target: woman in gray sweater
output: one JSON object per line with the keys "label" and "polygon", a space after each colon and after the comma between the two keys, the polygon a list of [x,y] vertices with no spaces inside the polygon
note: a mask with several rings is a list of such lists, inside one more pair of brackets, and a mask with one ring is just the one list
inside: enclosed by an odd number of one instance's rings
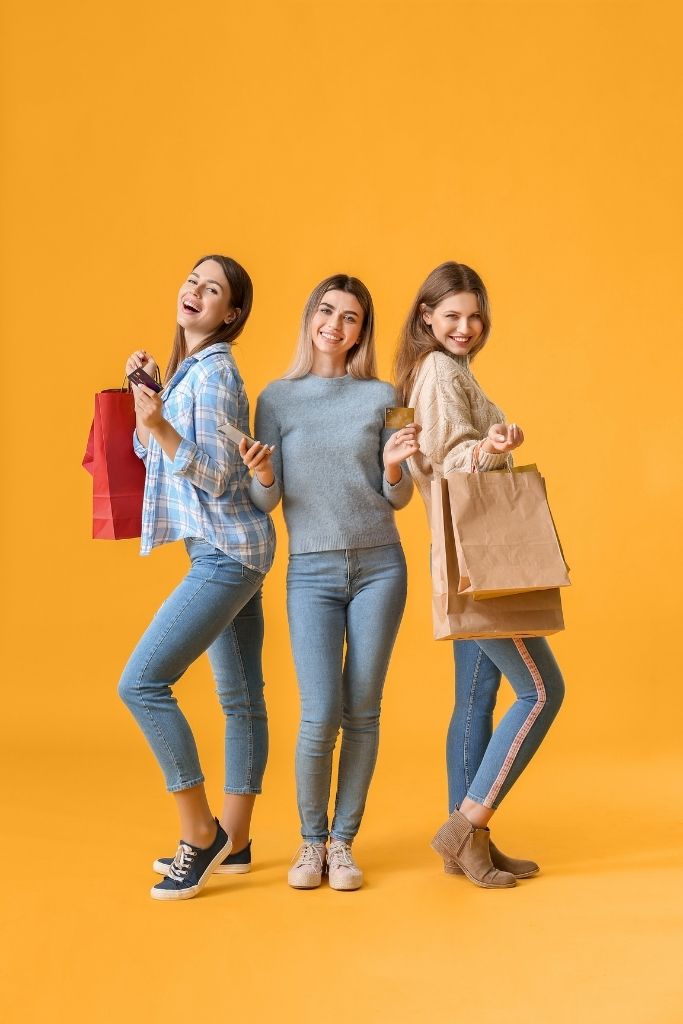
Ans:
{"label": "woman in gray sweater", "polygon": [[[256,507],[270,512],[281,498],[289,536],[287,603],[291,640],[301,699],[301,717],[296,754],[297,795],[303,841],[287,877],[294,888],[317,888],[326,869],[332,889],[359,889],[363,876],[350,851],[359,827],[377,755],[382,688],[405,604],[406,566],[393,514],[410,500],[413,484],[401,462],[417,452],[415,425],[393,432],[385,429],[385,408],[396,404],[394,388],[376,377],[373,304],[369,292],[358,279],[339,274],[322,281],[313,291],[304,310],[295,361],[285,377],[270,384],[259,397],[256,413],[256,446],[240,445],[245,464],[254,472],[250,494]],[[341,726],[342,736],[334,815],[328,828],[333,749]]]}

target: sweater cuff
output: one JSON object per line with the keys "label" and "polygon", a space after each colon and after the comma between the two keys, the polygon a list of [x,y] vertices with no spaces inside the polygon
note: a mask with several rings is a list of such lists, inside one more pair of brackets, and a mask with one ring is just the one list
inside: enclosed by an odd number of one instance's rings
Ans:
{"label": "sweater cuff", "polygon": [[385,474],[383,474],[383,494],[385,498],[393,508],[397,510],[403,508],[409,501],[413,491],[413,481],[405,465],[401,463],[401,477],[396,484],[391,484],[387,479]]}
{"label": "sweater cuff", "polygon": [[281,490],[277,478],[267,487],[262,484],[255,475],[250,479],[249,490],[249,495],[253,504],[262,511],[267,513],[272,511],[277,505],[281,497]]}
{"label": "sweater cuff", "polygon": [[489,471],[501,468],[508,464],[508,453],[490,453],[483,450],[483,448],[479,448],[477,462],[477,469],[480,471]]}

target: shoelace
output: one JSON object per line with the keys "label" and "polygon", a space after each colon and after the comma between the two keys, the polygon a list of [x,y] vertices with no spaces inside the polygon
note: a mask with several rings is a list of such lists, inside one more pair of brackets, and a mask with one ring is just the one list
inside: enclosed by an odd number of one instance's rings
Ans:
{"label": "shoelace", "polygon": [[322,858],[317,848],[312,844],[304,843],[299,849],[293,859],[292,864],[296,863],[297,865],[306,866],[312,865],[323,871],[323,863]]}
{"label": "shoelace", "polygon": [[351,851],[348,845],[341,843],[335,843],[331,845],[328,855],[328,867],[334,868],[347,867],[354,870],[358,868],[351,855]]}
{"label": "shoelace", "polygon": [[192,865],[193,861],[198,852],[184,843],[180,843],[173,861],[169,868],[168,877],[177,882],[183,882]]}

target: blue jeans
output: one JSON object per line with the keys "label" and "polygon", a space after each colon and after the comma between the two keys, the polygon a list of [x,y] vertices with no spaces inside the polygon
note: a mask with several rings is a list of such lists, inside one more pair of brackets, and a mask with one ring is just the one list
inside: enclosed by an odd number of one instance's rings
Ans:
{"label": "blue jeans", "polygon": [[[296,753],[297,797],[303,840],[323,844],[329,835],[351,842],[359,828],[377,756],[381,699],[385,677],[405,604],[407,584],[406,563],[400,543],[376,547],[290,555],[287,582],[287,600],[290,634],[300,693],[301,717]],[[334,817],[328,832],[328,816],[333,752],[340,727],[342,736]]]}
{"label": "blue jeans", "polygon": [[129,659],[119,684],[119,695],[135,717],[163,771],[169,793],[196,786],[204,781],[195,742],[188,723],[179,708],[172,689],[187,669],[206,650],[215,678],[218,697],[226,719],[225,740],[225,792],[238,794],[259,793],[267,757],[268,736],[261,661],[263,622],[261,588],[264,576],[197,538],[185,542],[192,564],[187,575],[160,608]]}
{"label": "blue jeans", "polygon": [[[546,639],[541,637],[521,639],[466,640],[454,642],[456,674],[456,702],[447,737],[447,766],[450,812],[466,797],[491,809],[497,807],[535,754],[560,708],[564,694],[563,678]],[[493,714],[502,674],[513,686],[517,698],[493,732]]]}

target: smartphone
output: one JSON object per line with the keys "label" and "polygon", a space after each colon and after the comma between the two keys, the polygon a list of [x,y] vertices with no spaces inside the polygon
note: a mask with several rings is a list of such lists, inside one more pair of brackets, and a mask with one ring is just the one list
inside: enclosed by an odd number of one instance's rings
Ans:
{"label": "smartphone", "polygon": [[414,408],[406,407],[389,407],[385,409],[385,429],[399,429],[413,423],[414,421]]}
{"label": "smartphone", "polygon": [[141,368],[137,368],[127,375],[130,382],[136,385],[144,384],[156,393],[163,391],[163,386]]}
{"label": "smartphone", "polygon": [[222,433],[238,446],[243,438],[246,439],[249,448],[257,443],[253,438],[239,430],[230,423],[226,422],[218,427],[218,431]]}

